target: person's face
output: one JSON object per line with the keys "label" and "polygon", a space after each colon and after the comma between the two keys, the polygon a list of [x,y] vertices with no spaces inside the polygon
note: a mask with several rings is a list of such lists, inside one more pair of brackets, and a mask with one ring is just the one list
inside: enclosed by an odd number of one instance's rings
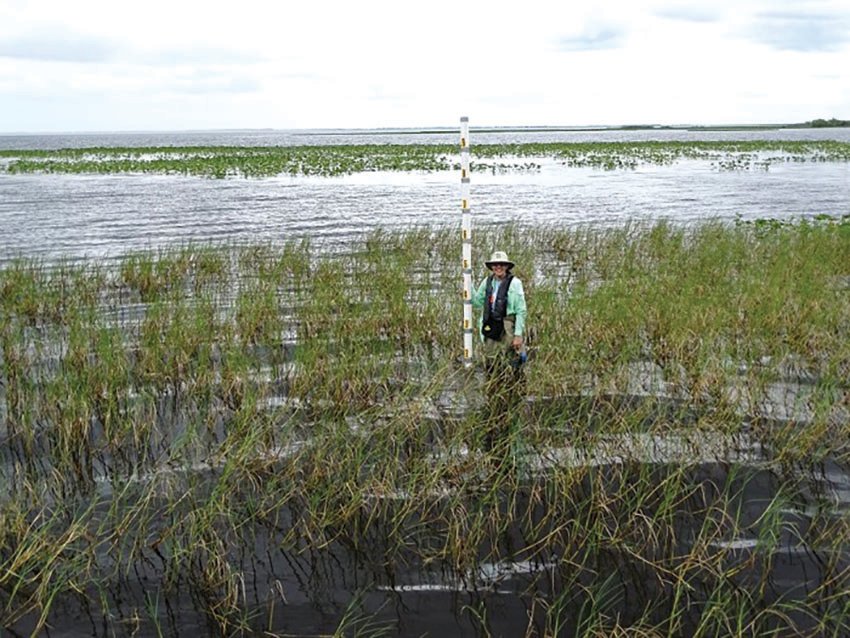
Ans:
{"label": "person's face", "polygon": [[492,270],[495,276],[499,279],[501,279],[505,277],[507,270],[506,264],[496,263],[492,265]]}

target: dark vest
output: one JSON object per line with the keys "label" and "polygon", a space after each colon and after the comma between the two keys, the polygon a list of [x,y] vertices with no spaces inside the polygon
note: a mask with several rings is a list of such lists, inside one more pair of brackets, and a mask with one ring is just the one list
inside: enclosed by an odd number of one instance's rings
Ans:
{"label": "dark vest", "polygon": [[485,291],[485,300],[483,312],[483,319],[485,323],[492,317],[499,320],[503,320],[506,316],[507,304],[507,295],[513,276],[509,272],[502,281],[499,286],[492,310],[490,306],[490,298],[492,294],[493,284],[493,275],[488,276]]}

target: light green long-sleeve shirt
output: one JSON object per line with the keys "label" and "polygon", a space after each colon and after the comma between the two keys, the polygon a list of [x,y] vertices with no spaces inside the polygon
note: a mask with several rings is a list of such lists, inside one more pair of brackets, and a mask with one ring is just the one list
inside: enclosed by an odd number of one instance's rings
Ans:
{"label": "light green long-sleeve shirt", "polygon": [[[527,308],[525,298],[523,285],[520,279],[514,277],[508,289],[506,315],[515,315],[514,336],[523,336],[527,312]],[[483,308],[485,302],[487,279],[486,277],[472,296],[472,305],[476,308]],[[498,290],[499,280],[494,277],[492,294],[495,296]],[[479,316],[479,331],[483,319]]]}

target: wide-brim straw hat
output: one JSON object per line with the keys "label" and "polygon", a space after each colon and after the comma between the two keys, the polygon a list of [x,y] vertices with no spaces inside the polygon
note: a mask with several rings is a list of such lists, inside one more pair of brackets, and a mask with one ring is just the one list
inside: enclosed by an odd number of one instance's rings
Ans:
{"label": "wide-brim straw hat", "polygon": [[485,262],[486,267],[491,270],[493,265],[498,264],[505,264],[508,269],[512,268],[516,265],[507,256],[506,252],[502,251],[494,251],[491,255],[490,259]]}

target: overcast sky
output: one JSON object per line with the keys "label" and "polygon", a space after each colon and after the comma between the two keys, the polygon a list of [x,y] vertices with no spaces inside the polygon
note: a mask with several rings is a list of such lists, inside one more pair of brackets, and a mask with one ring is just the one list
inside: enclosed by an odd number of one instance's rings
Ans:
{"label": "overcast sky", "polygon": [[145,0],[141,2],[74,0],[0,0],[0,132],[213,129],[217,128],[349,128],[456,126],[460,115],[469,115],[472,126],[563,125],[786,123],[833,117],[850,120],[850,0],[600,0],[426,1],[314,0],[263,2],[256,0]]}

